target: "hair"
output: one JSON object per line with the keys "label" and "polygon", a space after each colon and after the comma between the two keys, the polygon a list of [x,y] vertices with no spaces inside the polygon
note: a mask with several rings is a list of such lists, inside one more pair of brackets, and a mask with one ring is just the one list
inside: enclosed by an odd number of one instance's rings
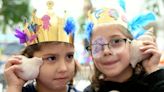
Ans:
{"label": "hair", "polygon": [[[102,72],[97,69],[95,65],[94,66],[94,71],[91,81],[91,85],[93,89],[97,92],[99,89],[99,87],[104,76]],[[121,25],[116,24],[112,24],[112,26],[118,28],[118,30],[120,30],[125,36],[131,40],[133,40],[133,36],[132,35],[128,29]],[[138,63],[136,66],[135,70],[134,68],[134,73],[139,75],[139,74],[143,73],[144,69],[142,65],[140,64],[142,63]],[[92,33],[90,37],[91,37],[90,39],[90,43],[92,39],[92,35]]]}
{"label": "hair", "polygon": [[[66,45],[74,48],[75,47],[71,44],[65,42],[55,41],[49,41],[45,42],[42,42],[30,45],[25,48],[21,53],[21,55],[23,55],[29,58],[30,58],[34,57],[34,53],[43,49],[44,49],[45,45],[49,45],[53,44],[54,45],[65,44]],[[75,62],[75,71],[74,76],[75,76],[80,67],[79,66],[77,62]],[[69,83],[69,85],[73,85],[73,78],[72,78]]]}

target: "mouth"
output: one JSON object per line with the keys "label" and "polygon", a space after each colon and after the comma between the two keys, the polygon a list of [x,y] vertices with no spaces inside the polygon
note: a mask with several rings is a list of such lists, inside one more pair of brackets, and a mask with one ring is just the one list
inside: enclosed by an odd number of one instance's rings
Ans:
{"label": "mouth", "polygon": [[65,80],[69,78],[67,77],[56,77],[58,78],[54,78],[54,80]]}
{"label": "mouth", "polygon": [[109,62],[108,60],[107,62],[103,62],[102,65],[105,66],[111,66],[117,63],[117,61],[111,61]]}

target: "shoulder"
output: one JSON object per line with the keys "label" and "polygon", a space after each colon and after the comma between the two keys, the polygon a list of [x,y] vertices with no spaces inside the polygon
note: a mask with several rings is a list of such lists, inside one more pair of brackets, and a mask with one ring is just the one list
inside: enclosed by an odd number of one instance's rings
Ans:
{"label": "shoulder", "polygon": [[164,92],[164,69],[159,69],[161,70],[158,70],[148,75],[144,78],[144,81],[147,82],[150,88],[151,92]]}
{"label": "shoulder", "polygon": [[22,92],[36,92],[36,91],[35,87],[33,83],[30,83],[28,84],[22,88]]}
{"label": "shoulder", "polygon": [[90,85],[86,87],[83,92],[95,92],[91,86],[92,85]]}

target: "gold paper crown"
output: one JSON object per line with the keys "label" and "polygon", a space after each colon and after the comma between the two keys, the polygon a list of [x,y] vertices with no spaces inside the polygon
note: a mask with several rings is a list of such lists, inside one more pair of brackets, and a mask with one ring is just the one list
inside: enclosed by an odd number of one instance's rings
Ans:
{"label": "gold paper crown", "polygon": [[[49,41],[59,41],[64,42],[73,43],[73,38],[71,33],[69,34],[65,31],[64,30],[64,26],[66,18],[66,16],[63,18],[62,18],[58,16],[54,13],[52,11],[54,5],[53,1],[48,1],[47,3],[48,9],[48,13],[44,15],[44,16],[40,18],[36,16],[36,10],[33,10],[31,20],[31,22],[27,23],[29,22],[25,21],[24,26],[23,32],[20,32],[20,30],[16,29],[16,33],[18,34],[14,35],[20,39],[20,43],[25,43],[27,45],[36,44],[34,43]],[[50,11],[52,12],[49,12]]]}
{"label": "gold paper crown", "polygon": [[91,22],[93,22],[94,26],[97,25],[106,23],[104,24],[118,24],[123,25],[126,29],[128,25],[127,26],[127,21],[126,16],[123,10],[120,9],[122,8],[118,8],[114,7],[115,8],[111,7],[109,8],[103,8],[95,10],[91,12],[90,10],[88,13],[88,17]]}

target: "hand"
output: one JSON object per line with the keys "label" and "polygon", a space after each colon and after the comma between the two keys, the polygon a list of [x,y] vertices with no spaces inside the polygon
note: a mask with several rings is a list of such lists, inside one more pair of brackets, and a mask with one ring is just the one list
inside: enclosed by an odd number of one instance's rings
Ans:
{"label": "hand", "polygon": [[158,70],[159,69],[158,65],[160,61],[161,54],[156,45],[156,43],[151,41],[152,42],[148,41],[145,41],[143,42],[144,46],[139,49],[141,50],[143,55],[150,55],[150,57],[143,61],[142,64],[147,73],[149,74],[153,72]]}
{"label": "hand", "polygon": [[[21,58],[17,57],[19,56],[14,56],[10,58],[5,65],[4,76],[7,83],[8,87],[7,91],[9,92],[9,89],[11,89],[10,92],[14,90],[14,89],[19,90],[21,91],[20,92],[21,92],[22,88],[25,83],[26,82],[18,77],[17,76],[15,73],[15,71],[21,71],[21,69],[22,68],[18,67],[18,64],[22,63],[20,61]],[[15,92],[19,92],[19,91],[13,91]]]}

